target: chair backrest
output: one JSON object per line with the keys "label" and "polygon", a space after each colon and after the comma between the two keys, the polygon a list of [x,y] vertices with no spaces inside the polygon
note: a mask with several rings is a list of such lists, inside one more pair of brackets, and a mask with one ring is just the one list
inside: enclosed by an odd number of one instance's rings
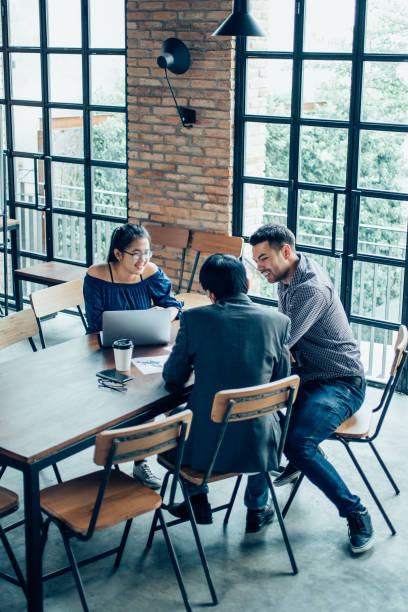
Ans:
{"label": "chair backrest", "polygon": [[35,315],[32,309],[27,309],[16,312],[0,319],[0,350],[14,344],[22,340],[31,339],[30,343],[33,349],[36,350],[32,337],[38,333],[38,327]]}
{"label": "chair backrest", "polygon": [[87,330],[86,322],[80,305],[84,302],[83,293],[83,280],[79,279],[55,285],[35,292],[30,294],[30,300],[37,320],[42,347],[45,348],[45,343],[40,320],[41,318],[76,306],[81,317],[85,330]]}
{"label": "chair backrest", "polygon": [[177,226],[153,224],[146,224],[144,225],[150,236],[153,247],[160,246],[168,247],[181,250],[181,260],[179,268],[179,272],[176,292],[179,291],[183,279],[186,250],[189,240],[190,231],[186,228]]}
{"label": "chair backrest", "polygon": [[408,331],[406,325],[401,325],[399,329],[394,348],[395,353],[393,363],[392,363],[390,375],[395,376],[403,360],[404,351],[407,349],[408,341]]}
{"label": "chair backrest", "polygon": [[83,280],[80,279],[58,284],[32,293],[30,295],[32,307],[37,318],[39,318],[53,314],[65,309],[77,306],[83,303]]}
{"label": "chair backrest", "polygon": [[190,277],[187,292],[190,292],[192,286],[199,261],[201,255],[209,256],[210,254],[221,253],[232,255],[239,257],[241,256],[244,242],[241,237],[207,232],[195,231],[194,230],[191,245],[191,249],[197,252]]}
{"label": "chair backrest", "polygon": [[178,446],[181,436],[184,442],[188,437],[193,413],[189,410],[184,410],[157,423],[149,423],[126,428],[105,431],[100,433],[96,437],[95,444],[94,463],[105,466],[110,463],[117,464],[132,460],[140,460],[151,455],[163,453]]}
{"label": "chair backrest", "polygon": [[300,378],[295,375],[269,383],[245,388],[224,390],[216,393],[214,397],[211,415],[212,420],[221,425],[214,447],[211,460],[202,480],[202,484],[206,485],[212,473],[228,424],[261,417],[286,408],[286,413],[282,429],[282,433],[277,452],[278,461],[280,461],[286,439],[287,432],[292,412],[293,404],[296,398]]}

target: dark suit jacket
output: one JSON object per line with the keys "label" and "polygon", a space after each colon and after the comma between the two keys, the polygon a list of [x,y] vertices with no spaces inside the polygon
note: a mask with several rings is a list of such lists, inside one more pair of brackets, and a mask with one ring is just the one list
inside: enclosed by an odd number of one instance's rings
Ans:
{"label": "dark suit jacket", "polygon": [[[215,304],[192,309],[183,313],[175,345],[163,371],[164,381],[173,385],[182,385],[195,370],[195,382],[188,404],[193,413],[192,425],[184,454],[183,464],[199,470],[207,468],[220,425],[212,422],[210,417],[214,395],[216,391],[262,384],[288,376],[290,369],[288,343],[290,323],[288,318],[273,309],[254,304],[245,293]],[[236,471],[249,473],[270,470],[277,467],[276,451],[280,435],[280,428],[278,416],[274,414],[255,419],[229,424],[213,470],[221,472]]]}

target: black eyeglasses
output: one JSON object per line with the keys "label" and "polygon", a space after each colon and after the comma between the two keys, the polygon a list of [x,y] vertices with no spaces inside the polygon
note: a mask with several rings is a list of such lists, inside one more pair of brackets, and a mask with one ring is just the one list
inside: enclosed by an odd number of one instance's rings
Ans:
{"label": "black eyeglasses", "polygon": [[117,383],[113,381],[106,381],[108,380],[101,378],[97,378],[99,387],[104,387],[117,391],[121,392],[125,392],[128,390],[124,383],[117,382]]}
{"label": "black eyeglasses", "polygon": [[150,250],[142,251],[137,251],[131,252],[124,249],[122,252],[125,253],[129,254],[134,260],[146,259],[150,259],[154,253]]}

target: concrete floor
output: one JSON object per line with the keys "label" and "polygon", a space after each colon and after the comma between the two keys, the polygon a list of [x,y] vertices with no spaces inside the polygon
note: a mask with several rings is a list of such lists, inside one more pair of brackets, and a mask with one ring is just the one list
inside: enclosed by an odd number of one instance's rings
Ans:
{"label": "concrete floor", "polygon": [[[407,453],[408,407],[406,395],[396,395],[377,446],[402,490],[397,497],[367,447],[357,448],[358,455],[397,530],[393,538],[341,445],[327,441],[323,447],[353,491],[359,494],[371,513],[377,541],[373,550],[363,555],[353,557],[349,552],[346,525],[328,501],[308,481],[303,484],[286,520],[286,525],[300,573],[293,577],[278,525],[276,521],[260,534],[244,535],[245,510],[240,492],[228,526],[224,531],[221,513],[217,513],[213,525],[199,528],[220,603],[216,608],[220,612],[263,611],[276,609],[280,612],[378,612],[406,612],[408,608],[408,531],[407,510],[408,490]],[[81,571],[91,610],[136,610],[140,612],[183,611],[184,607],[161,533],[157,534],[151,550],[146,553],[145,546],[151,515],[145,515],[134,521],[120,569],[113,571],[112,556],[85,567]],[[179,559],[192,606],[197,610],[209,605],[210,599],[189,526],[185,524],[172,528],[171,534]],[[67,574],[44,584],[45,611],[82,611],[72,575]],[[51,343],[82,333],[80,320],[59,314],[56,319],[46,322],[46,333]],[[91,542],[75,544],[78,556],[102,550],[119,542],[121,531],[119,527],[99,533]],[[63,480],[93,470],[92,449],[59,464]],[[25,601],[19,588],[0,581],[0,612],[16,612],[25,609]],[[67,563],[62,543],[54,527],[45,551],[45,568],[51,570]],[[233,482],[225,481],[211,486],[210,500],[214,505],[228,498]],[[0,483],[17,491],[22,497],[22,478],[17,471],[8,468]],[[8,535],[21,564],[24,560],[23,529],[19,528]],[[1,351],[0,361],[23,356],[31,350],[26,344]],[[56,482],[50,468],[40,475],[42,487]],[[0,569],[8,570],[8,559],[0,546]],[[370,401],[376,402],[380,392],[370,387],[368,394]],[[3,526],[23,515],[21,508],[16,514],[3,520]],[[282,503],[290,491],[285,486],[277,491]],[[161,470],[152,460],[152,465],[159,474]]]}

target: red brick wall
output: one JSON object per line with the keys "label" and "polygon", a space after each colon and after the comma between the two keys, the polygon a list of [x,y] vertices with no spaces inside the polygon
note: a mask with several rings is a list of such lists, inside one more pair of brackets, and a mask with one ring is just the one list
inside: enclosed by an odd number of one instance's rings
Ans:
{"label": "red brick wall", "polygon": [[[233,120],[234,88],[234,39],[211,37],[212,33],[231,11],[233,0],[127,0],[127,25],[128,47],[127,70],[128,82],[129,220],[136,222],[154,222],[181,225],[185,227],[224,233],[231,233],[232,203]],[[156,58],[160,55],[163,41],[171,36],[181,39],[190,50],[191,68],[183,75],[169,75],[179,104],[196,110],[197,122],[190,130],[182,126],[164,76],[164,71],[157,66]],[[156,254],[155,261],[169,271],[177,266],[177,253],[163,251],[161,260]]]}

